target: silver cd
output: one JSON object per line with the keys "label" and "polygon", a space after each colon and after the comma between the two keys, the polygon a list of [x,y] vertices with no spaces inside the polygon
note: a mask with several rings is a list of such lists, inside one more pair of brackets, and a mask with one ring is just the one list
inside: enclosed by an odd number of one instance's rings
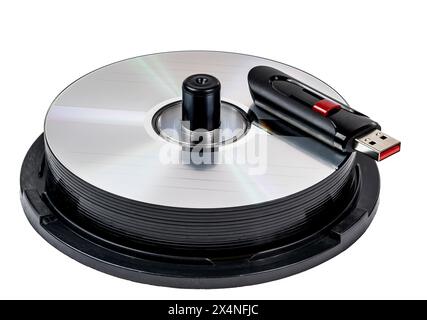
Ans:
{"label": "silver cd", "polygon": [[271,66],[284,72],[315,89],[344,104],[342,97],[330,87],[316,78],[296,68],[270,60],[252,56],[232,53],[200,51],[162,53],[137,57],[114,63],[91,72],[68,86],[53,102],[48,111],[45,122],[45,140],[47,146],[53,154],[70,172],[91,185],[118,196],[150,204],[188,208],[222,208],[257,204],[287,196],[303,190],[321,181],[337,170],[348,158],[306,137],[273,135],[267,128],[253,124],[245,125],[245,132],[234,142],[221,145],[217,148],[214,164],[196,165],[182,161],[182,146],[157,132],[153,120],[160,110],[180,100],[182,81],[190,75],[198,73],[211,74],[220,80],[222,101],[226,104],[232,105],[244,114],[248,112],[253,103],[248,89],[247,74],[252,67],[259,65]]}

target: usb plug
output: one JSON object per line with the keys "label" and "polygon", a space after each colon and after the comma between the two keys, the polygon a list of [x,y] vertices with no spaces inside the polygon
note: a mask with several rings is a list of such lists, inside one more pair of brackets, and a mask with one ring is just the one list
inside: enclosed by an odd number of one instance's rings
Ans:
{"label": "usb plug", "polygon": [[354,149],[369,156],[377,161],[380,161],[400,151],[400,147],[401,143],[397,140],[384,133],[377,129],[365,135],[355,139]]}

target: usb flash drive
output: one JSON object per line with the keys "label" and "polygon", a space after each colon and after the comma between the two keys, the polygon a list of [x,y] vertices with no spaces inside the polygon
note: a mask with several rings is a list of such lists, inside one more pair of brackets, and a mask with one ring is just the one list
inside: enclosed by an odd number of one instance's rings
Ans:
{"label": "usb flash drive", "polygon": [[250,91],[255,104],[260,107],[275,114],[279,114],[281,119],[329,145],[334,147],[344,152],[351,152],[355,151],[363,153],[378,161],[382,160],[400,151],[400,141],[397,140],[382,132],[379,124],[363,114],[339,103],[282,72],[273,68],[265,66],[257,66],[249,71],[248,80]]}

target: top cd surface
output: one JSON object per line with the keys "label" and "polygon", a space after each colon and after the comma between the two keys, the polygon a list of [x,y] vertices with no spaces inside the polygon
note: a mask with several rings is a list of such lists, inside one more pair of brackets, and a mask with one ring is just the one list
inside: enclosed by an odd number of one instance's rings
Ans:
{"label": "top cd surface", "polygon": [[[262,65],[274,67],[342,103],[346,104],[340,95],[320,80],[296,68],[270,60],[252,56],[232,53],[200,51],[162,53],[137,57],[114,63],[96,70],[82,77],[64,89],[52,103],[45,120],[45,140],[52,153],[70,172],[93,186],[122,197],[156,205],[190,208],[218,208],[251,205],[281,198],[303,190],[321,181],[337,170],[348,158],[308,137],[281,135],[273,133],[258,123],[248,124],[246,132],[237,141],[219,146],[216,151],[215,164],[196,165],[182,161],[182,146],[166,139],[153,128],[153,117],[164,107],[180,101],[182,81],[190,75],[200,73],[214,75],[221,83],[221,97],[225,104],[234,106],[245,115],[253,105],[247,82],[247,74],[252,67]],[[222,113],[221,124],[231,123],[233,113]]]}

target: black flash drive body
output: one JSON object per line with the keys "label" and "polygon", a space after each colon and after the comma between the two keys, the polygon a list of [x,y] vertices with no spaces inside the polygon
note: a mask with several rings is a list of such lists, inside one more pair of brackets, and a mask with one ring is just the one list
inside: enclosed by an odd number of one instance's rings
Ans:
{"label": "black flash drive body", "polygon": [[379,124],[360,112],[343,105],[316,91],[288,75],[274,68],[265,66],[258,66],[251,69],[248,75],[248,83],[253,100],[256,105],[274,114],[284,121],[329,145],[344,152],[358,151],[366,154],[378,161],[382,160],[400,150],[400,142],[382,132]]}

